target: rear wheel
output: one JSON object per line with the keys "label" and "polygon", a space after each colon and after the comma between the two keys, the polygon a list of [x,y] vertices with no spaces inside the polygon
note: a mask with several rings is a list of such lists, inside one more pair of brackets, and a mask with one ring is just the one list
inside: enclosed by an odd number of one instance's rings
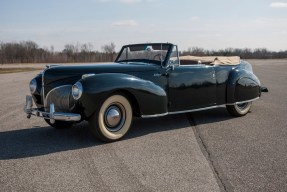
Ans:
{"label": "rear wheel", "polygon": [[74,123],[73,122],[59,121],[51,122],[50,119],[43,119],[47,122],[46,123],[53,127],[57,129],[64,129],[72,127]]}
{"label": "rear wheel", "polygon": [[99,110],[97,110],[93,116],[89,120],[89,127],[92,133],[99,139],[104,141],[109,142],[115,141],[120,139],[127,133],[130,128],[132,121],[132,115],[133,117],[132,108],[130,102],[122,95],[115,94],[111,96],[104,101]]}
{"label": "rear wheel", "polygon": [[246,115],[250,110],[252,103],[253,102],[245,102],[247,103],[243,103],[234,105],[226,105],[227,111],[232,115],[238,117]]}

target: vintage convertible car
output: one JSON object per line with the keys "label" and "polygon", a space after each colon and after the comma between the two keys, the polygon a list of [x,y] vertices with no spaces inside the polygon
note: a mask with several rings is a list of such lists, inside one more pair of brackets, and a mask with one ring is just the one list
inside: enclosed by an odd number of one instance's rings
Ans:
{"label": "vintage convertible car", "polygon": [[[224,105],[232,116],[245,116],[250,109],[252,102],[260,97],[262,92],[268,92],[267,88],[262,88],[258,79],[253,73],[251,65],[237,57],[203,57],[185,56],[179,57],[178,46],[171,44],[149,43],[123,46],[114,63],[92,64],[69,66],[49,65],[46,69],[31,80],[30,85],[31,96],[26,96],[25,111],[29,118],[33,115],[41,117],[51,126],[55,128],[64,128],[87,119],[92,133],[98,138],[105,141],[115,141],[121,139],[128,131],[131,125],[133,117],[146,118],[211,109]],[[37,108],[33,108],[34,102]]]}

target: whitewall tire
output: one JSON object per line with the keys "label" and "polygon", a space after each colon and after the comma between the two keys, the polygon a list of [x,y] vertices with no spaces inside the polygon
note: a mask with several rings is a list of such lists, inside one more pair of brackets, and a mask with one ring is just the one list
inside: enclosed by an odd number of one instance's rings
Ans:
{"label": "whitewall tire", "polygon": [[226,107],[229,113],[234,116],[238,117],[246,115],[250,110],[252,103],[253,102],[247,102],[245,103],[233,105],[227,105]]}
{"label": "whitewall tire", "polygon": [[133,114],[131,105],[127,98],[122,95],[113,95],[107,98],[102,104],[99,110],[90,118],[89,123],[89,127],[92,132],[97,138],[101,140],[110,142],[118,140],[122,138],[129,131],[132,121]]}

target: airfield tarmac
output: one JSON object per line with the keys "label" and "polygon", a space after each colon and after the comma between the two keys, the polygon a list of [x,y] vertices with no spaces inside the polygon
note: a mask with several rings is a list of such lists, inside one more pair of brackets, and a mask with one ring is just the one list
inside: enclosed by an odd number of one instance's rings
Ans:
{"label": "airfield tarmac", "polygon": [[129,133],[123,140],[108,144],[98,141],[91,135],[85,122],[66,130],[57,130],[47,125],[42,119],[34,118],[28,120],[23,111],[23,106],[26,94],[29,94],[28,83],[38,71],[4,74],[0,75],[0,88],[1,92],[0,103],[0,191],[166,191],[286,191],[287,187],[287,114],[287,60],[248,60],[252,63],[254,72],[261,81],[262,85],[267,86],[270,92],[264,95],[258,100],[254,102],[250,113],[244,117],[238,118],[231,117],[224,108],[206,111],[147,119],[136,119]]}

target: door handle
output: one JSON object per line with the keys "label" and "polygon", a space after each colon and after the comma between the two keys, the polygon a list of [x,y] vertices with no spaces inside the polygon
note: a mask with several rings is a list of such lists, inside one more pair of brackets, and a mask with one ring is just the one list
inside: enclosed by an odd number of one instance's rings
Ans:
{"label": "door handle", "polygon": [[155,77],[159,77],[163,75],[159,73],[155,73],[154,76]]}
{"label": "door handle", "polygon": [[159,73],[155,73],[157,74],[154,74],[154,78],[155,77],[168,76],[170,74],[166,73],[161,73],[163,74]]}

